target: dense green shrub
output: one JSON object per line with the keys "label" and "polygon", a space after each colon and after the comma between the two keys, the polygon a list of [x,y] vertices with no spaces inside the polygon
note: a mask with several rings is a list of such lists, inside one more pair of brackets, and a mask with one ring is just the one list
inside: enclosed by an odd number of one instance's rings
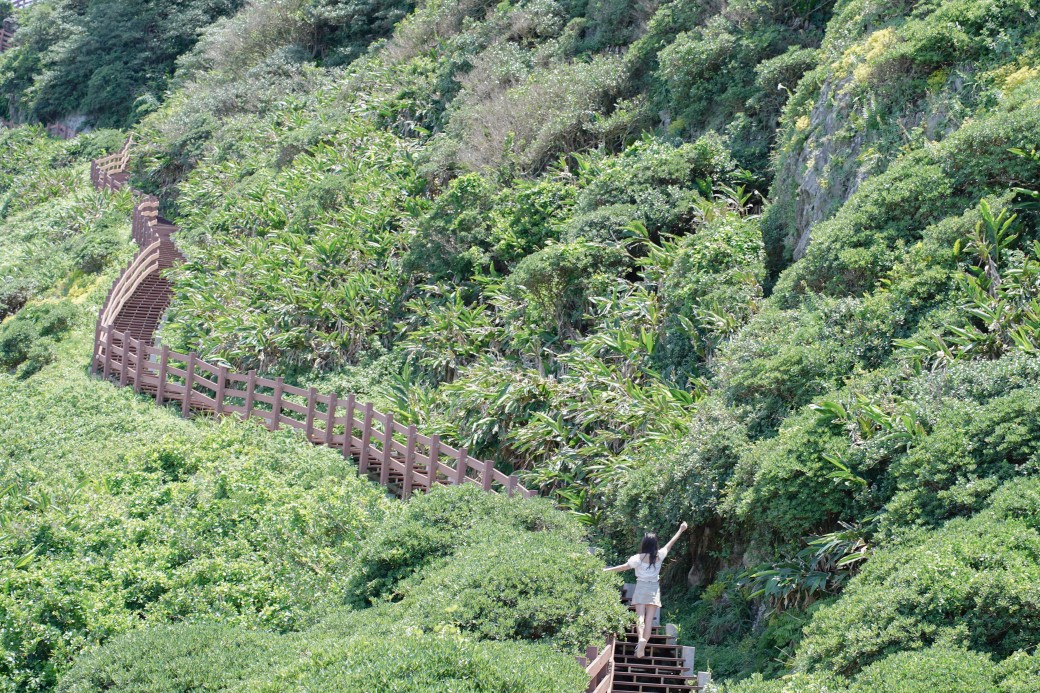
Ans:
{"label": "dense green shrub", "polygon": [[492,208],[494,189],[489,181],[477,173],[454,179],[444,192],[437,197],[426,216],[421,220],[416,236],[408,252],[407,266],[410,271],[428,273],[434,278],[452,278],[457,281],[467,279],[477,270],[487,270],[492,262],[488,254],[492,246],[490,212]]}
{"label": "dense green shrub", "polygon": [[[309,445],[293,435],[264,435],[251,424],[187,422],[147,401],[136,401],[131,392],[85,377],[81,355],[89,352],[91,334],[81,328],[55,348],[59,360],[36,375],[29,385],[0,373],[0,489],[0,514],[8,538],[0,547],[6,587],[0,599],[0,623],[6,656],[0,666],[0,678],[22,691],[49,689],[81,649],[150,623],[191,620],[288,630],[307,624],[314,613],[343,599],[347,570],[360,537],[373,525],[385,506],[381,492],[357,477],[353,465],[336,453]],[[42,326],[49,331],[61,325],[53,314]]]}
{"label": "dense green shrub", "polygon": [[157,98],[166,87],[177,57],[193,46],[200,30],[219,17],[231,13],[243,5],[237,0],[196,0],[175,5],[147,0],[136,0],[132,2],[83,4],[75,2],[38,3],[30,10],[19,31],[20,45],[2,58],[6,75],[1,87],[8,94],[20,93],[18,108],[47,123],[72,114],[86,114],[101,125],[122,126],[132,119],[135,101],[142,97]]}
{"label": "dense green shrub", "polygon": [[[666,532],[683,521],[691,523],[695,536],[701,527],[708,527],[707,535],[715,531],[714,523],[725,487],[742,454],[749,445],[743,427],[738,420],[717,401],[702,404],[686,437],[678,448],[670,445],[647,449],[639,467],[627,479],[611,502],[606,525],[617,543],[639,541],[639,530]],[[714,537],[692,553],[694,562],[699,563],[698,572],[702,580],[707,577],[704,562],[711,562],[708,553],[716,545]]]}
{"label": "dense green shrub", "polygon": [[226,627],[185,625],[146,628],[116,639],[99,650],[83,657],[62,681],[58,690],[70,693],[100,690],[181,693],[204,690],[271,691],[299,688],[319,690],[372,690],[414,693],[437,690],[461,692],[506,691],[517,693],[550,693],[585,690],[586,677],[574,659],[545,647],[521,643],[484,643],[465,638],[450,629],[434,632],[400,624],[395,607],[361,612],[336,612],[307,632],[281,637]]}
{"label": "dense green shrub", "polygon": [[[875,553],[861,574],[852,581],[839,601],[820,610],[808,627],[796,659],[802,669],[819,668],[849,675],[897,651],[921,648],[949,636],[951,627],[969,648],[1002,659],[1021,649],[1033,650],[1040,642],[1040,630],[1037,625],[1040,608],[1033,589],[1040,575],[1034,556],[1040,548],[1040,537],[1033,513],[1023,516],[1020,508],[1036,498],[1036,482],[1032,478],[1008,481],[995,497],[991,508],[969,519],[957,519],[930,533],[910,533]],[[1021,496],[1022,502],[1011,500]]]}
{"label": "dense green shrub", "polygon": [[415,497],[398,512],[389,516],[367,537],[359,552],[355,571],[351,577],[351,599],[358,605],[365,605],[393,597],[400,582],[480,539],[482,534],[473,530],[493,525],[502,529],[534,532],[551,531],[574,543],[581,542],[582,531],[570,520],[543,501],[523,502],[518,499],[506,499],[480,492],[476,487],[468,485],[455,489],[438,489],[433,493]]}
{"label": "dense green shrub", "polygon": [[695,142],[676,147],[654,138],[645,138],[627,148],[619,155],[597,163],[597,168],[590,172],[588,184],[578,197],[575,217],[568,230],[568,238],[584,237],[594,241],[619,241],[624,237],[624,226],[616,226],[621,222],[641,221],[652,233],[668,232],[681,235],[691,229],[696,204],[702,196],[711,195],[711,181],[721,183],[731,182],[741,175],[722,139],[715,135],[706,135]]}
{"label": "dense green shrub", "polygon": [[55,359],[54,346],[72,326],[78,314],[77,307],[68,302],[49,302],[30,306],[20,311],[13,319],[0,323],[0,370],[13,371],[17,369],[22,378],[33,375]]}
{"label": "dense green shrub", "polygon": [[988,656],[962,648],[937,645],[920,650],[903,652],[892,655],[870,665],[856,676],[849,690],[854,693],[872,693],[878,691],[908,691],[941,690],[953,693],[972,693],[984,690],[993,690],[991,683],[994,665]]}
{"label": "dense green shrub", "polygon": [[359,605],[398,600],[411,623],[426,628],[453,627],[482,639],[547,641],[567,650],[577,650],[606,630],[616,630],[622,622],[614,582],[602,576],[599,563],[587,553],[583,533],[576,522],[542,502],[488,495],[473,486],[440,490],[411,501],[389,518],[363,543],[351,576],[351,600]]}
{"label": "dense green shrub", "polygon": [[1038,402],[1034,387],[1010,391],[985,403],[966,401],[948,403],[933,426],[930,434],[894,466],[891,472],[899,490],[888,507],[901,524],[938,524],[952,517],[976,513],[1000,483],[1018,476],[1036,474],[1040,458],[1040,429],[1036,424]]}
{"label": "dense green shrub", "polygon": [[581,241],[550,245],[526,257],[519,262],[504,284],[504,291],[527,306],[526,316],[529,323],[559,336],[568,337],[574,334],[590,306],[590,297],[603,295],[629,261],[628,255],[613,247]]}
{"label": "dense green shrub", "polygon": [[125,691],[153,691],[157,693],[185,693],[189,691],[217,691],[228,690],[248,679],[252,670],[261,669],[274,653],[276,639],[266,632],[231,628],[219,625],[182,625],[147,627],[115,637],[102,648],[84,654],[61,680],[58,690],[70,693],[83,693],[100,690]]}

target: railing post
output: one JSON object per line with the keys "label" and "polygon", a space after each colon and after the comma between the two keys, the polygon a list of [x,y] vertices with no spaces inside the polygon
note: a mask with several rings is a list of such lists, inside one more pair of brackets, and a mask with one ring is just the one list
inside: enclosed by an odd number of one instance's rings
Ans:
{"label": "railing post", "polygon": [[462,448],[459,452],[457,460],[457,467],[455,471],[455,477],[454,481],[455,485],[462,485],[465,481],[468,462],[468,453],[466,448]]}
{"label": "railing post", "polygon": [[250,370],[248,374],[246,396],[246,398],[243,415],[243,420],[247,420],[251,417],[254,404],[255,396],[256,374],[256,370]]}
{"label": "railing post", "polygon": [[408,430],[407,439],[407,444],[405,456],[405,466],[402,491],[402,499],[407,500],[410,496],[412,491],[414,470],[417,430],[415,425],[410,425]]}
{"label": "railing post", "polygon": [[362,438],[359,462],[359,473],[363,475],[367,474],[371,440],[373,407],[370,403],[366,403],[364,410],[364,417],[362,431]]}
{"label": "railing post", "polygon": [[162,405],[164,401],[169,358],[170,348],[164,345],[161,350],[156,397],[157,404]]}
{"label": "railing post", "polygon": [[512,497],[516,491],[518,484],[518,477],[514,474],[515,475],[510,475],[507,479],[506,487],[505,488],[508,496]]}
{"label": "railing post", "polygon": [[306,437],[309,442],[314,442],[314,421],[317,393],[316,388],[310,387],[308,393],[308,403],[305,423]]}
{"label": "railing post", "polygon": [[393,450],[393,438],[394,424],[392,412],[386,415],[382,456],[382,463],[380,471],[380,484],[386,488],[389,483],[389,473]]}
{"label": "railing post", "polygon": [[494,464],[489,460],[484,460],[483,483],[483,490],[487,492],[491,492],[494,479]]}
{"label": "railing post", "polygon": [[428,491],[432,491],[433,487],[438,483],[438,473],[440,464],[439,460],[441,443],[439,435],[435,434],[431,436],[431,442],[429,452],[429,459],[430,461],[428,470]]}
{"label": "railing post", "polygon": [[356,408],[356,399],[354,394],[348,394],[345,416],[345,435],[343,451],[343,457],[347,458],[351,456],[353,448],[353,425],[354,415]]}
{"label": "railing post", "polygon": [[282,405],[284,382],[283,376],[276,379],[276,384],[274,393],[272,409],[272,416],[270,424],[270,430],[278,430],[280,426],[280,417]]}
{"label": "railing post", "polygon": [[227,367],[222,365],[218,367],[218,379],[215,400],[215,410],[218,417],[222,416],[224,412],[224,401],[225,397],[228,371]]}
{"label": "railing post", "polygon": [[121,364],[119,382],[119,387],[124,387],[128,384],[129,372],[129,352],[131,339],[128,333],[124,333],[121,340]]}
{"label": "railing post", "polygon": [[[324,434],[324,445],[332,448],[334,431],[336,410],[338,405],[338,395],[334,392],[329,395],[329,402],[327,410],[327,422]],[[349,447],[349,432],[348,437],[347,447]]]}
{"label": "railing post", "polygon": [[186,418],[190,415],[191,402],[194,385],[196,361],[196,353],[189,353],[186,365],[186,373],[182,405],[182,416]]}
{"label": "railing post", "polygon": [[142,342],[138,340],[132,340],[134,343],[134,372],[133,387],[135,394],[140,394],[141,390],[142,380],[141,368],[142,360]]}
{"label": "railing post", "polygon": [[105,353],[103,369],[103,375],[106,380],[110,377],[112,357],[113,328],[109,326],[106,331],[105,344]]}

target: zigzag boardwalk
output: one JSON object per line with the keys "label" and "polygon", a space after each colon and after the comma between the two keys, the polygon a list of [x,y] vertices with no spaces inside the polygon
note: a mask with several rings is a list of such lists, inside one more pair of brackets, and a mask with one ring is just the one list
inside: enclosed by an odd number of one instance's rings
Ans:
{"label": "zigzag boardwalk", "polygon": [[[163,271],[184,260],[174,241],[177,226],[158,216],[158,198],[133,192],[140,200],[134,209],[132,234],[141,249],[113,285],[100,312],[95,335],[91,370],[143,394],[154,396],[158,404],[179,403],[183,415],[206,413],[260,419],[271,431],[284,426],[300,429],[310,442],[335,448],[356,459],[361,472],[403,499],[441,484],[477,484],[487,491],[532,496],[536,493],[522,486],[515,475],[504,475],[490,462],[478,460],[441,442],[438,436],[421,436],[414,426],[404,426],[350,395],[341,399],[336,393],[324,394],[287,385],[281,378],[273,380],[258,377],[254,370],[247,374],[231,373],[227,367],[207,363],[193,353],[181,354],[156,344],[156,334],[173,295]],[[581,662],[590,676],[589,693],[674,693],[701,689],[687,683],[694,674],[692,649],[676,645],[673,631],[656,629],[644,658],[634,657],[635,637],[631,631],[624,642],[615,643],[611,637],[602,652],[590,647]],[[128,166],[130,139],[121,152],[92,162],[91,175],[95,188],[120,191],[129,184]]]}

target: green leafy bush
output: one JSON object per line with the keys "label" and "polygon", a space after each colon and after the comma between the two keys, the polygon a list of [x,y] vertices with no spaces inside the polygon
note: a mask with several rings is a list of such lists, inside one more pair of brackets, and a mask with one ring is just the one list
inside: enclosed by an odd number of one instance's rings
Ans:
{"label": "green leafy bush", "polygon": [[808,627],[796,660],[802,669],[820,669],[850,675],[893,653],[924,647],[949,637],[951,628],[959,633],[958,639],[973,650],[1002,659],[1021,649],[1033,649],[1040,641],[1034,585],[1040,577],[1034,556],[1040,548],[1040,536],[1032,516],[1023,517],[1013,497],[1036,498],[1035,479],[1008,481],[994,499],[991,508],[969,519],[955,519],[934,532],[908,534],[875,553],[860,575],[852,581],[839,601],[820,610]]}
{"label": "green leafy bush", "polygon": [[77,308],[69,302],[48,302],[28,307],[19,312],[13,319],[0,323],[0,369],[8,371],[18,370],[20,377],[30,377],[55,359],[54,346],[70,329],[78,314]]}
{"label": "green leafy bush", "polygon": [[309,631],[284,637],[219,626],[182,625],[146,628],[115,639],[101,649],[81,658],[63,679],[58,690],[69,693],[100,690],[181,693],[200,690],[271,691],[299,688],[322,690],[372,690],[418,693],[434,690],[468,691],[509,691],[517,693],[550,693],[585,690],[586,676],[574,658],[554,652],[547,647],[521,643],[487,643],[470,640],[449,629],[437,632],[402,626],[393,607],[361,612],[342,612],[331,615]]}

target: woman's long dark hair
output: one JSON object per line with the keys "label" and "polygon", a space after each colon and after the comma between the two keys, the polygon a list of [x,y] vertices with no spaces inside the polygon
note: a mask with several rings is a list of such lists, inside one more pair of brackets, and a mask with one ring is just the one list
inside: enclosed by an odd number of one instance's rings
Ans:
{"label": "woman's long dark hair", "polygon": [[650,566],[656,565],[657,561],[659,548],[657,535],[651,532],[646,534],[641,542],[640,553],[647,555]]}

